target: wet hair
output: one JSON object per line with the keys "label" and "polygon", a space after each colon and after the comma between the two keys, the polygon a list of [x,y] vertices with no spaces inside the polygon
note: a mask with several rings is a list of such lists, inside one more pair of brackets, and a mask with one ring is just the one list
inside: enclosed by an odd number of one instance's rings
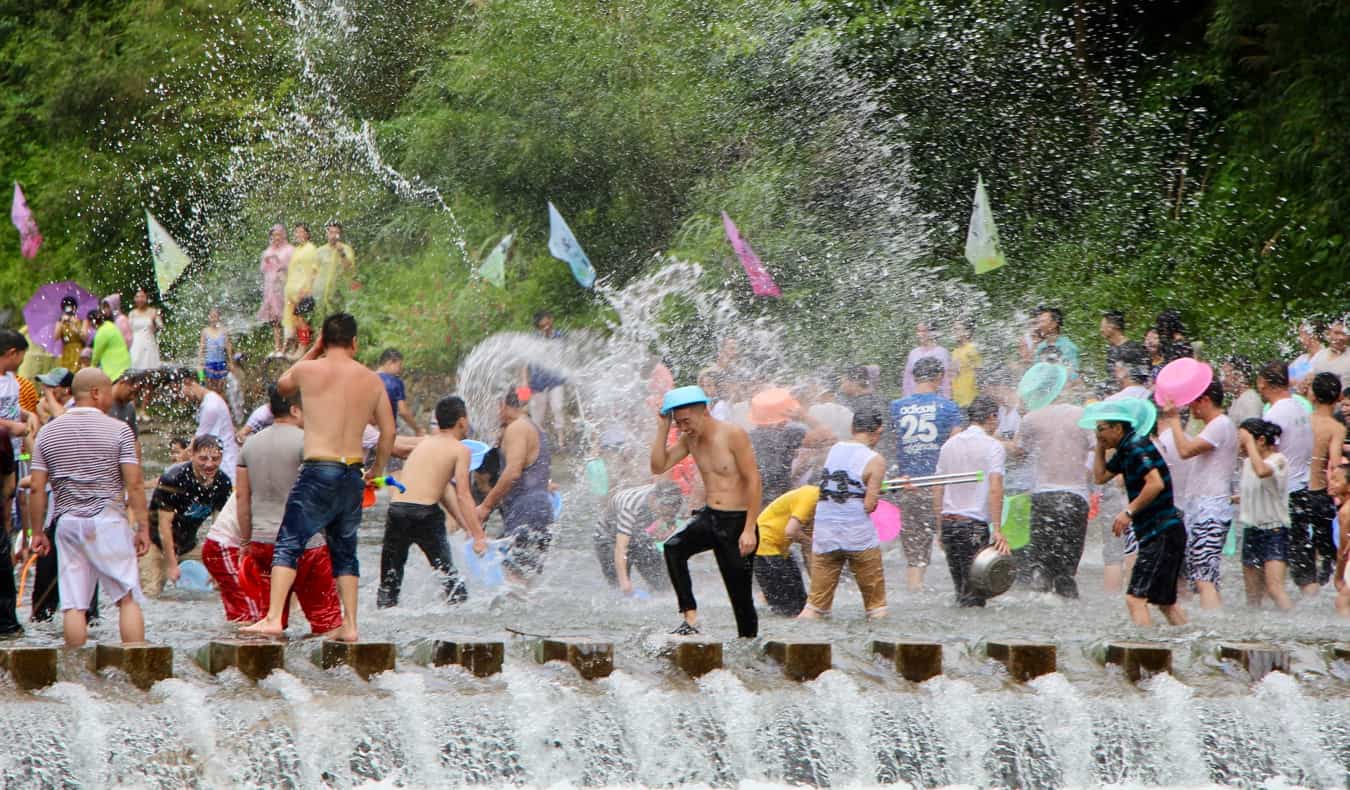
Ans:
{"label": "wet hair", "polygon": [[336,228],[340,231],[343,231],[343,227],[340,221],[333,220],[326,224],[326,228]]}
{"label": "wet hair", "polygon": [[1311,384],[1311,393],[1315,402],[1324,405],[1334,404],[1339,399],[1342,388],[1340,379],[1335,374],[1328,372],[1322,372],[1315,375]]}
{"label": "wet hair", "polygon": [[467,416],[467,408],[463,399],[457,396],[447,396],[440,399],[435,406],[435,418],[438,427],[443,430],[450,429],[463,417]]}
{"label": "wet hair", "polygon": [[298,301],[294,307],[296,315],[307,318],[316,310],[316,302],[312,296],[307,296]]}
{"label": "wet hair", "polygon": [[1117,310],[1109,310],[1103,313],[1102,318],[1111,326],[1124,333],[1126,325],[1124,312]]}
{"label": "wet hair", "polygon": [[1125,367],[1127,378],[1134,383],[1147,384],[1151,376],[1151,370],[1152,364],[1147,351],[1140,346],[1136,348],[1132,348],[1126,351],[1118,358],[1117,363]]}
{"label": "wet hair", "polygon": [[503,464],[503,456],[499,447],[493,447],[486,452],[479,467],[474,473],[487,474],[490,485],[495,486],[498,482]]}
{"label": "wet hair", "polygon": [[348,348],[353,347],[357,334],[357,321],[350,313],[340,312],[328,316],[322,324],[321,337],[325,346]]}
{"label": "wet hair", "polygon": [[1280,388],[1287,388],[1289,384],[1288,366],[1283,360],[1273,360],[1264,364],[1258,373],[1258,378],[1263,379],[1268,385]]}
{"label": "wet hair", "polygon": [[932,357],[925,357],[916,362],[912,371],[913,378],[917,381],[925,382],[940,379],[944,373],[944,367],[940,359]]}
{"label": "wet hair", "polygon": [[104,319],[102,312],[98,309],[95,309],[88,312],[85,317],[91,324],[97,327],[103,323]]}
{"label": "wet hair", "polygon": [[998,416],[1000,407],[995,399],[987,395],[978,395],[967,408],[967,415],[970,423],[978,425]]}
{"label": "wet hair", "polygon": [[1062,328],[1063,320],[1063,314],[1061,310],[1055,307],[1047,306],[1041,306],[1036,311],[1037,315],[1048,313],[1055,322],[1057,327]]}
{"label": "wet hair", "polygon": [[522,407],[522,402],[514,389],[507,391],[502,400],[502,403],[509,408],[517,409]]}
{"label": "wet hair", "polygon": [[282,394],[276,384],[269,384],[268,389],[269,407],[274,418],[289,416],[291,407],[301,405],[299,393],[292,397],[288,397]]}
{"label": "wet hair", "polygon": [[842,377],[842,381],[849,381],[857,383],[867,383],[870,379],[866,366],[862,365],[855,365],[847,368]]}
{"label": "wet hair", "polygon": [[553,318],[553,314],[549,311],[545,310],[541,310],[534,313],[532,325],[536,327],[546,318]]}
{"label": "wet hair", "polygon": [[393,348],[388,348],[383,350],[378,359],[378,365],[382,366],[391,362],[402,361],[404,357],[402,353],[398,350]]}
{"label": "wet hair", "polygon": [[871,433],[880,429],[884,423],[884,416],[881,410],[873,408],[868,408],[869,404],[862,404],[852,418],[851,427],[852,433]]}
{"label": "wet hair", "polygon": [[0,330],[0,354],[5,354],[12,350],[26,351],[30,345],[27,340],[20,332],[10,329]]}
{"label": "wet hair", "polygon": [[1156,319],[1155,325],[1161,342],[1170,342],[1176,334],[1186,335],[1186,327],[1179,312],[1174,309],[1166,309],[1159,313]]}
{"label": "wet hair", "polygon": [[191,446],[192,440],[187,437],[180,436],[171,438],[169,442],[170,447],[176,449],[186,449]]}
{"label": "wet hair", "polygon": [[1253,366],[1251,362],[1247,357],[1240,355],[1230,355],[1225,361],[1237,374],[1241,376],[1244,383],[1251,384],[1253,377]]}
{"label": "wet hair", "polygon": [[1268,445],[1276,445],[1283,429],[1278,425],[1259,418],[1249,418],[1241,423],[1239,428],[1246,431],[1255,439],[1265,439]]}
{"label": "wet hair", "polygon": [[1101,422],[1109,426],[1118,427],[1125,433],[1130,433],[1133,429],[1133,424],[1127,421],[1119,420],[1103,420]]}
{"label": "wet hair", "polygon": [[72,294],[62,297],[61,304],[63,311],[67,305],[78,308],[78,300]]}
{"label": "wet hair", "polygon": [[1199,399],[1207,399],[1216,407],[1222,407],[1225,395],[1222,383],[1215,378],[1201,395]]}
{"label": "wet hair", "polygon": [[312,236],[311,230],[307,223],[299,222],[292,227],[295,229],[303,229],[307,236]]}
{"label": "wet hair", "polygon": [[213,449],[223,452],[221,441],[215,436],[211,434],[203,434],[195,437],[190,444],[189,449],[193,454],[205,450]]}

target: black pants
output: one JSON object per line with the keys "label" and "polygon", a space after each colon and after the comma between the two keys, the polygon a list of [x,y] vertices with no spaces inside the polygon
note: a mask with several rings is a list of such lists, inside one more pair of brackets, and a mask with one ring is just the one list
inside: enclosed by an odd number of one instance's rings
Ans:
{"label": "black pants", "polygon": [[1331,580],[1336,563],[1337,553],[1332,534],[1332,522],[1336,514],[1335,502],[1325,490],[1314,491],[1301,489],[1290,493],[1289,500],[1291,523],[1289,558],[1289,573],[1294,584],[1300,587],[1311,584],[1324,585]]}
{"label": "black pants", "polygon": [[[662,552],[649,540],[630,540],[627,555],[630,581],[637,572],[653,591],[667,589],[670,585]],[[594,548],[603,573],[610,586],[617,586],[618,579],[614,556],[615,536],[596,533],[593,537]]]}
{"label": "black pants", "polygon": [[990,544],[988,524],[981,521],[955,520],[945,515],[941,519],[941,541],[957,597],[958,605],[964,607],[981,607],[985,605],[987,597],[971,589],[969,585],[970,570],[975,557],[982,549]]}
{"label": "black pants", "polygon": [[1084,548],[1089,508],[1088,502],[1078,494],[1065,491],[1036,493],[1032,495],[1029,544],[1019,553],[1019,569],[1025,570],[1025,575],[1018,573],[1033,589],[1043,592],[1050,591],[1067,598],[1078,598],[1078,590],[1075,577]]}
{"label": "black pants", "polygon": [[754,555],[740,556],[739,539],[745,525],[746,513],[742,511],[720,511],[705,507],[697,513],[684,529],[664,542],[664,552],[668,573],[676,593],[680,613],[697,609],[688,567],[688,559],[701,552],[712,550],[733,608],[739,636],[752,638],[757,635],[758,621],[752,594]]}
{"label": "black pants", "polygon": [[9,533],[3,533],[3,544],[0,547],[0,572],[0,635],[18,634],[23,630],[17,616],[18,597],[13,564],[12,537]]}
{"label": "black pants", "polygon": [[446,597],[452,603],[460,603],[467,599],[467,591],[453,563],[446,531],[445,514],[438,505],[425,505],[410,503],[396,502],[389,505],[381,557],[381,579],[377,597],[377,606],[383,608],[397,605],[410,546],[415,544],[422,550],[432,567],[445,576],[443,583]]}
{"label": "black pants", "polygon": [[794,557],[790,553],[779,556],[757,556],[754,567],[754,575],[772,610],[776,614],[784,616],[795,616],[801,612],[806,603],[807,593],[803,583],[801,571]]}
{"label": "black pants", "polygon": [[[40,557],[35,561],[33,570],[31,620],[38,622],[44,622],[52,619],[59,608],[59,603],[57,543],[55,539],[55,528],[52,524],[45,531],[49,541],[50,549],[46,555]],[[96,585],[87,615],[88,622],[95,622],[98,618],[98,586]],[[0,589],[4,583],[0,580]]]}

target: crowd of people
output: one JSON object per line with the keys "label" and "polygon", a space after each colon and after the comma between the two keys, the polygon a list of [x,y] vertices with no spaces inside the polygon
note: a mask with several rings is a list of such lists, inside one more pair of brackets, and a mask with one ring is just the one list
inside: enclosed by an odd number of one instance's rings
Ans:
{"label": "crowd of people", "polygon": [[[267,387],[267,401],[241,422],[211,381],[232,351],[216,314],[202,336],[197,368],[163,368],[153,382],[196,408],[196,431],[173,444],[174,463],[148,486],[143,479],[136,413],[150,381],[130,370],[115,375],[101,365],[53,369],[33,383],[15,376],[28,346],[21,333],[0,330],[0,457],[5,525],[24,534],[15,554],[0,551],[0,632],[20,632],[13,560],[35,559],[31,617],[45,620],[61,609],[67,643],[82,644],[100,595],[117,606],[123,640],[144,638],[142,603],[180,580],[185,562],[201,561],[214,581],[227,618],[263,636],[283,633],[294,598],[314,632],[359,639],[357,530],[375,487],[390,485],[376,605],[398,606],[409,549],[417,544],[440,577],[443,600],[455,605],[469,596],[447,536],[462,528],[471,559],[500,551],[502,574],[516,594],[527,595],[557,541],[554,460],[568,438],[592,451],[583,468],[599,514],[591,539],[602,576],[626,596],[673,589],[683,635],[701,630],[689,559],[711,550],[729,596],[739,636],[757,636],[761,606],[781,617],[828,618],[846,567],[870,619],[887,616],[886,544],[873,520],[878,508],[897,508],[905,525],[895,548],[905,564],[904,590],[922,591],[935,544],[941,544],[959,607],[982,607],[993,594],[978,579],[984,553],[1012,556],[1019,584],[1072,599],[1090,524],[1101,530],[1104,587],[1123,596],[1131,619],[1148,625],[1151,604],[1172,624],[1186,623],[1185,599],[1220,608],[1224,554],[1240,553],[1248,605],[1312,606],[1331,582],[1337,611],[1350,617],[1349,542],[1332,523],[1350,524],[1350,489],[1345,458],[1350,336],[1342,319],[1300,327],[1304,356],[1253,366],[1237,356],[1202,364],[1177,315],[1164,313],[1143,343],[1130,340],[1120,312],[1102,316],[1106,379],[1091,377],[1057,310],[1044,309],[1008,360],[978,346],[973,325],[957,324],[953,351],[943,349],[935,323],[920,323],[916,346],[896,372],[894,400],[881,396],[880,365],[857,365],[788,386],[745,375],[732,339],[692,386],[678,387],[663,364],[652,365],[652,441],[631,440],[626,425],[582,424],[567,432],[564,375],[535,366],[513,373],[522,384],[501,394],[497,426],[469,426],[466,402],[447,394],[421,422],[408,400],[400,352],[384,349],[372,370],[358,361],[356,318],[339,310],[327,315],[304,354]],[[1157,381],[1178,360],[1206,370],[1203,390],[1183,404],[1171,401]],[[297,254],[274,229],[272,252],[294,272]],[[333,270],[352,256],[330,225]],[[1017,497],[1030,501],[1021,540],[1013,536]],[[534,319],[541,338],[561,340],[550,314]],[[280,348],[305,338],[278,326]],[[385,474],[394,457],[402,461],[397,482]]]}

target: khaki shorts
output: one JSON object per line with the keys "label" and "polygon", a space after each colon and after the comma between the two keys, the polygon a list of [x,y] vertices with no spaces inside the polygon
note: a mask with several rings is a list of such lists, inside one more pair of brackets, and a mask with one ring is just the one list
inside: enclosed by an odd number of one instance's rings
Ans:
{"label": "khaki shorts", "polygon": [[849,566],[859,586],[867,616],[873,618],[886,615],[886,594],[882,554],[879,546],[861,551],[839,551],[812,554],[811,589],[806,606],[821,615],[828,615],[831,610],[839,579],[845,565]]}
{"label": "khaki shorts", "polygon": [[913,492],[901,492],[898,503],[903,517],[903,529],[900,536],[907,567],[916,568],[926,568],[930,563],[937,522],[932,491],[921,489]]}
{"label": "khaki shorts", "polygon": [[[162,593],[166,580],[164,565],[164,555],[161,549],[152,542],[146,554],[139,558],[139,567],[142,591],[146,596],[157,597]],[[199,544],[187,553],[177,556],[180,564],[187,560],[196,560],[200,562],[202,558],[202,544]]]}

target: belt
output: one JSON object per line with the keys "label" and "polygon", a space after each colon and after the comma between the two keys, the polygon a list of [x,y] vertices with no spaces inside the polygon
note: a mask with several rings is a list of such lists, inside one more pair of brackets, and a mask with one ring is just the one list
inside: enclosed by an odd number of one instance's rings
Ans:
{"label": "belt", "polygon": [[364,462],[364,458],[352,458],[336,456],[311,456],[304,458],[304,463],[335,463],[347,466],[362,466]]}

